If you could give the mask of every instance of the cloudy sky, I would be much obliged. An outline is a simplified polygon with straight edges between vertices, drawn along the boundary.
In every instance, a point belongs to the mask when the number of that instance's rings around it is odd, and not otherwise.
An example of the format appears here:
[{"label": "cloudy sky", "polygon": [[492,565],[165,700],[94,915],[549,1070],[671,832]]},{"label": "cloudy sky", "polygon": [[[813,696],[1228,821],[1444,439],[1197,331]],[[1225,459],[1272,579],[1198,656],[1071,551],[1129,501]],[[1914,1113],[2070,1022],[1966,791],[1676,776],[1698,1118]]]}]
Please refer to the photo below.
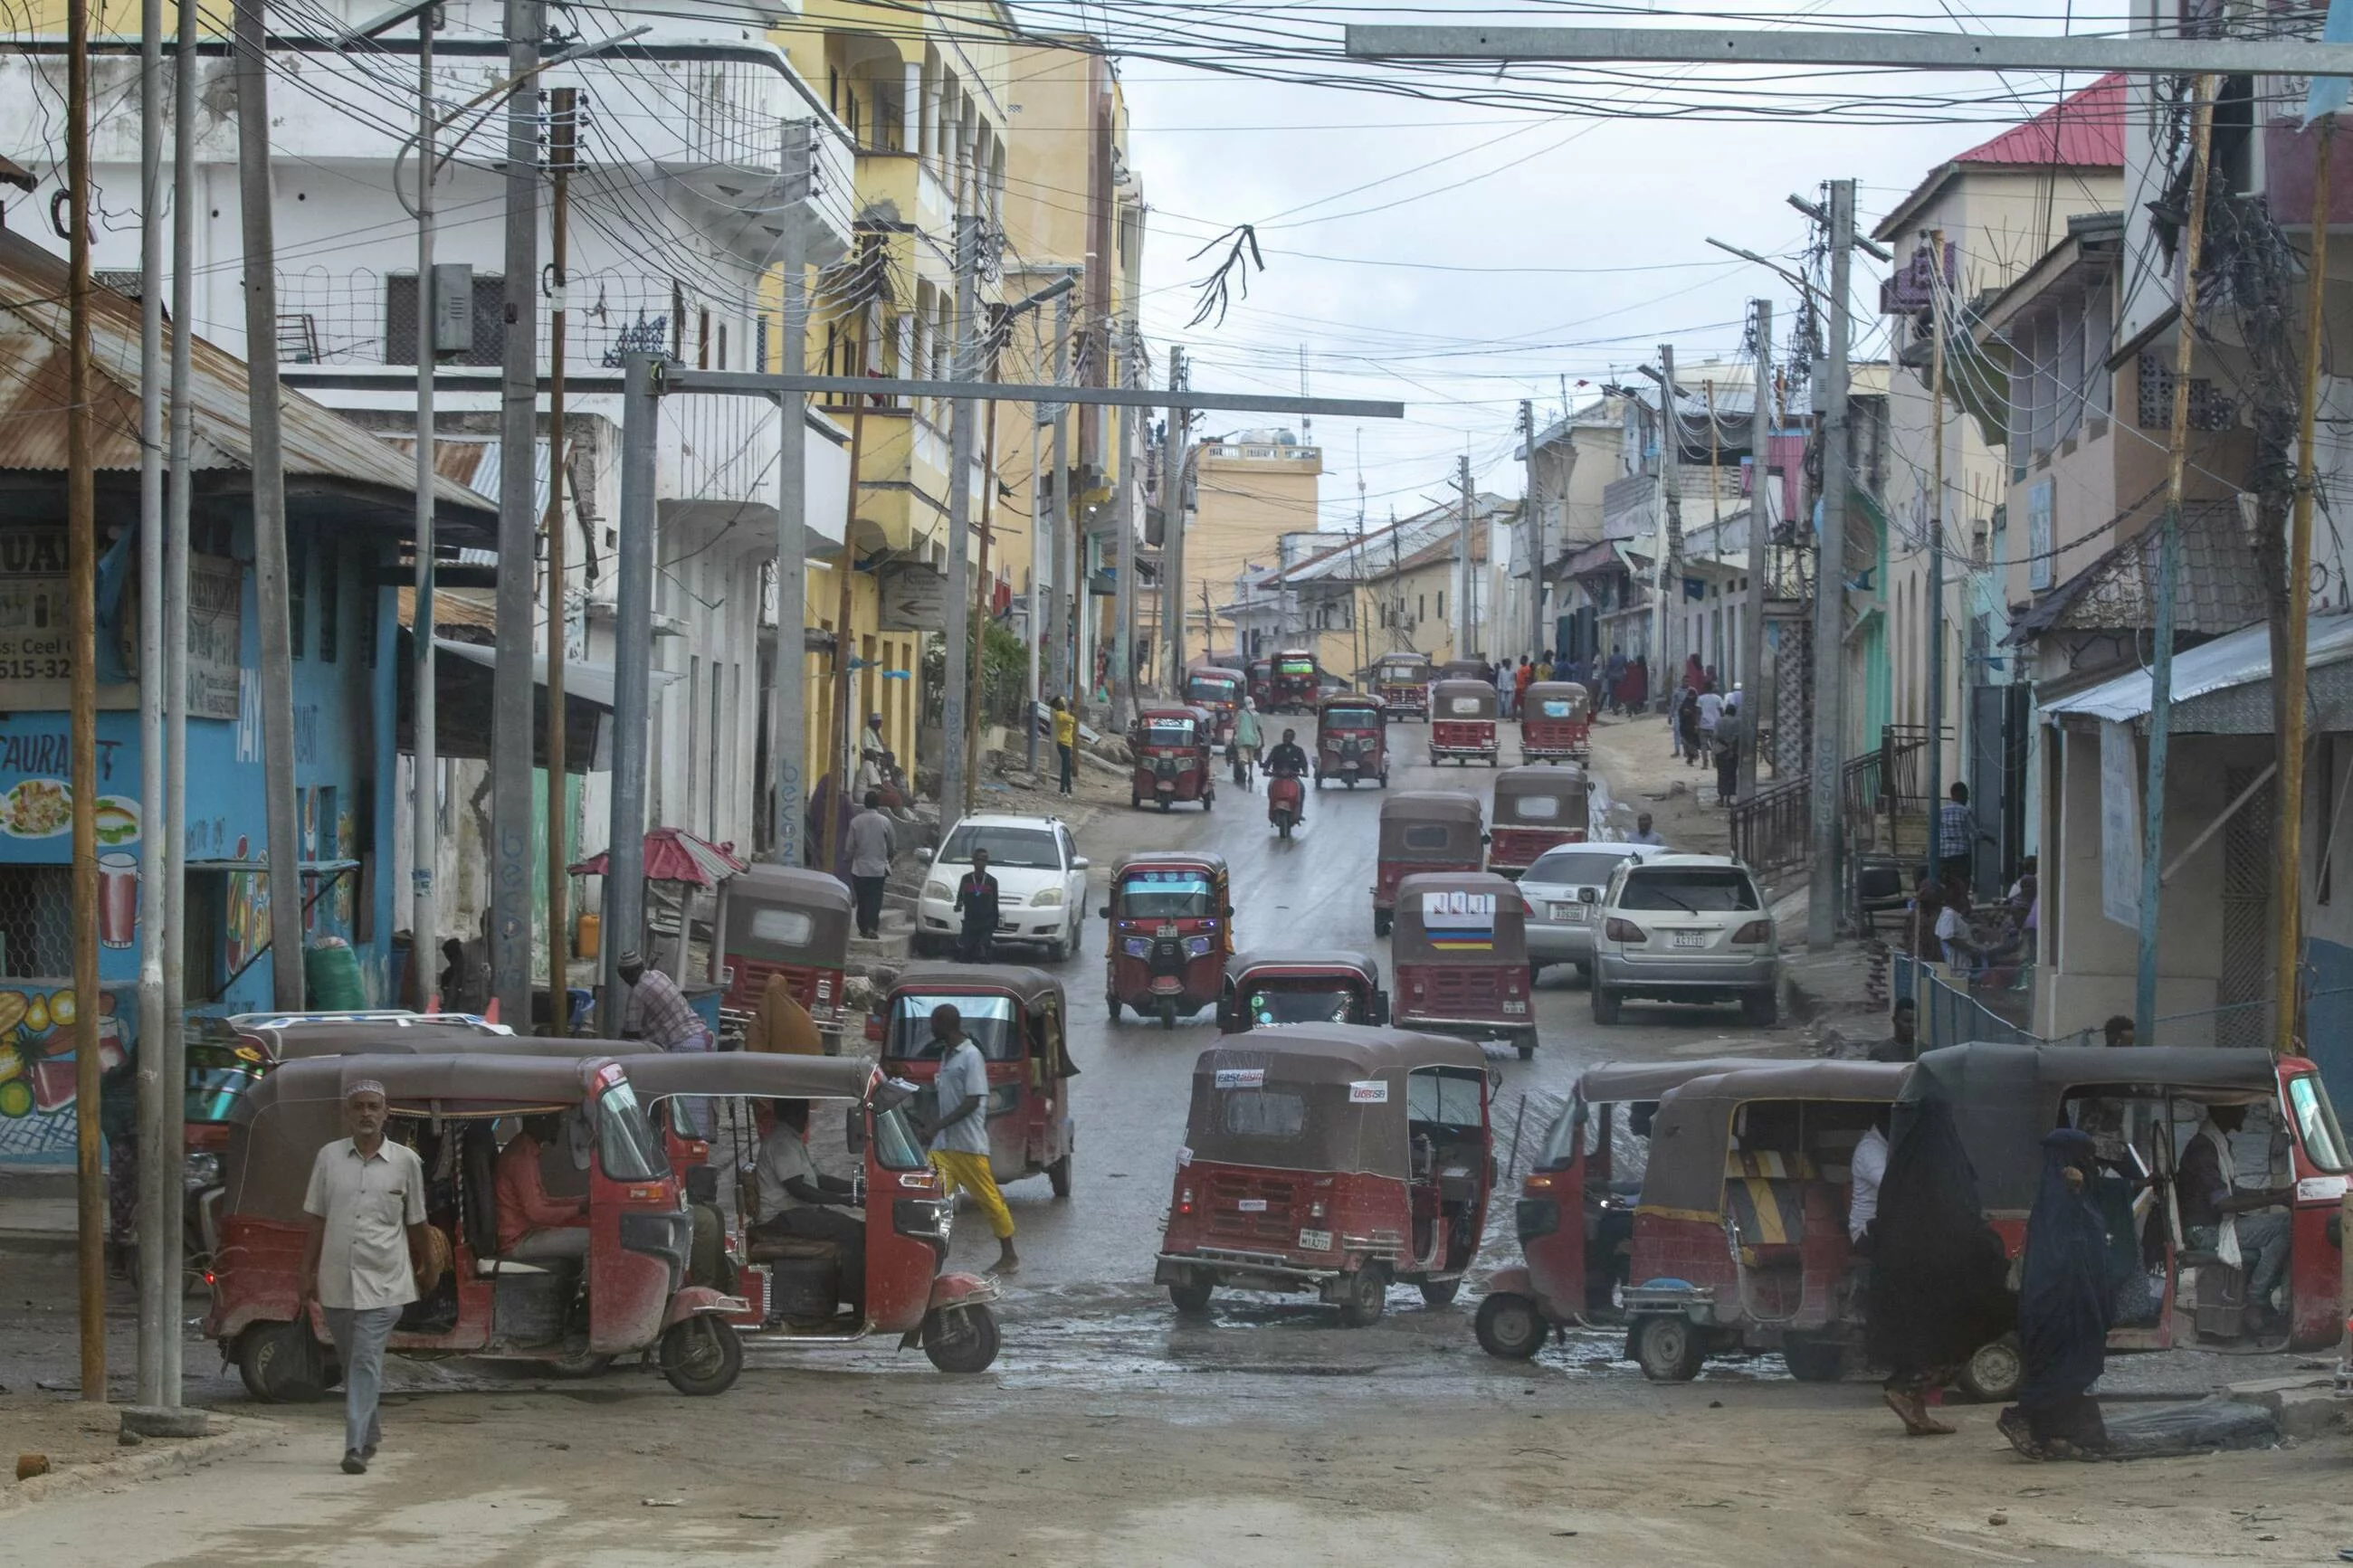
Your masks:
[{"label": "cloudy sky", "polygon": [[[1145,321],[1159,375],[1169,341],[1185,344],[1202,388],[1298,392],[1303,346],[1314,393],[1404,400],[1405,422],[1319,419],[1312,434],[1325,451],[1324,525],[1347,526],[1356,515],[1359,456],[1366,513],[1375,523],[1436,496],[1466,450],[1484,485],[1514,495],[1521,489],[1514,429],[1519,399],[1535,398],[1540,422],[1673,342],[1680,366],[1738,353],[1746,300],[1768,294],[1786,332],[1795,295],[1769,273],[1707,247],[1710,235],[1773,257],[1799,254],[1809,225],[1784,199],[1837,176],[1856,178],[1864,231],[1937,164],[2088,80],[2036,76],[1803,76],[1746,83],[1719,69],[1497,75],[1492,67],[1440,79],[1337,58],[1340,22],[1501,18],[1567,25],[1716,25],[1642,6],[1566,0],[1510,12],[1382,5],[1161,8],[1091,2],[1079,7],[1090,30],[1134,46],[1121,66],[1133,119],[1132,154],[1151,207]],[[1936,0],[1784,0],[1773,11],[1726,16],[1721,25],[1877,26],[1967,33],[2105,30],[2116,18],[2058,0],[2015,0],[2017,9],[1987,13]],[[1187,325],[1214,258],[1192,253],[1240,223],[1254,225],[1267,263],[1219,323]],[[1857,256],[1858,353],[1877,346],[1876,263]],[[1244,79],[1200,69],[1193,61],[1356,80],[1359,87]],[[1362,88],[1409,79],[1447,101],[1422,101]],[[1604,105],[1646,115],[1696,108],[1704,118],[1617,118]],[[1261,421],[1222,415],[1200,428],[1212,434]],[[1514,101],[1461,103],[1468,91]]]}]

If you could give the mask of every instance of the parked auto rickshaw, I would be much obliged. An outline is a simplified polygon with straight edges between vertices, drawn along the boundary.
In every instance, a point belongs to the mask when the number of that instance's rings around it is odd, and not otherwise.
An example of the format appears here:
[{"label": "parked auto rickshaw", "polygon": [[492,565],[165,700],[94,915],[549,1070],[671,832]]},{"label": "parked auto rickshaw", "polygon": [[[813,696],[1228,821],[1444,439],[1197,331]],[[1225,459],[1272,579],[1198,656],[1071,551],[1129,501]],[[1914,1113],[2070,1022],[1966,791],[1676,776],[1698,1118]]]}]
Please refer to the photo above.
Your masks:
[{"label": "parked auto rickshaw", "polygon": [[1489,1074],[1478,1047],[1442,1037],[1351,1025],[1311,1024],[1255,1032],[1203,1051],[1194,1069],[1189,1116],[1155,1275],[1181,1313],[1204,1311],[1216,1287],[1312,1293],[1338,1307],[1344,1325],[1364,1327],[1379,1320],[1391,1281],[1413,1282],[1431,1306],[1451,1302],[1478,1250],[1493,1171]]},{"label": "parked auto rickshaw", "polygon": [[[1986,1216],[2015,1257],[2021,1251],[2042,1164],[2040,1140],[2055,1125],[2072,1125],[2094,1135],[2102,1169],[2093,1197],[2111,1215],[2111,1232],[2133,1235],[2147,1266],[2147,1310],[2110,1327],[2111,1352],[2253,1343],[2243,1268],[2225,1263],[2212,1250],[2193,1250],[2180,1223],[2174,1177],[2210,1107],[2238,1106],[2245,1123],[2230,1140],[2241,1189],[2289,1189],[2289,1263],[2282,1280],[2288,1349],[2311,1352],[2336,1343],[2345,1321],[2339,1300],[2339,1250],[2332,1235],[2353,1159],[2318,1070],[2311,1060],[2255,1050],[2154,1047],[2121,1051],[2097,1047],[1971,1043],[1923,1053],[1899,1106],[1893,1137],[1900,1147],[1916,1105],[1932,1098],[1947,1101],[1975,1172]],[[1963,1387],[1985,1398],[2009,1398],[2020,1370],[2015,1346],[2000,1342],[1979,1352],[1963,1370]],[[2153,1181],[2154,1205],[2133,1203],[2126,1187],[2135,1181]]]},{"label": "parked auto rickshaw", "polygon": [[1429,711],[1429,686],[1432,676],[1429,660],[1419,653],[1399,652],[1384,655],[1375,663],[1372,679],[1373,690],[1381,699],[1386,717],[1426,719]]},{"label": "parked auto rickshaw", "polygon": [[1123,1006],[1133,1007],[1139,1016],[1156,1016],[1164,1028],[1173,1028],[1179,1014],[1189,1016],[1218,1001],[1226,958],[1233,952],[1231,900],[1227,862],[1219,854],[1151,850],[1124,857],[1114,863],[1108,900],[1100,911],[1109,921],[1105,968],[1105,1003],[1112,1022],[1119,1019]]},{"label": "parked auto rickshaw", "polygon": [[[599,1057],[426,1054],[318,1058],[287,1062],[258,1082],[239,1104],[224,1163],[226,1185],[206,1336],[217,1342],[256,1398],[272,1402],[311,1397],[338,1380],[330,1336],[299,1275],[309,1223],[302,1207],[316,1152],[343,1134],[345,1086],[371,1079],[383,1085],[391,1112],[386,1135],[417,1150],[427,1171],[433,1258],[445,1260],[424,1297],[403,1310],[388,1348],[410,1356],[485,1355],[544,1361],[566,1371],[589,1371],[619,1355],[650,1354],[672,1386],[691,1395],[723,1393],[741,1373],[743,1346],[730,1321],[747,1304],[706,1286],[685,1285],[692,1228],[681,1187],[617,1060]],[[501,1258],[494,1175],[498,1121],[533,1113],[560,1115],[584,1156],[588,1240],[585,1263]]]},{"label": "parked auto rickshaw", "polygon": [[1239,955],[1227,961],[1218,1017],[1221,1032],[1230,1035],[1259,1028],[1327,1023],[1385,1025],[1389,1021],[1389,997],[1381,985],[1377,962],[1368,955],[1349,950],[1265,950]]},{"label": "parked auto rickshaw", "polygon": [[1259,709],[1263,711],[1271,711],[1272,697],[1272,673],[1273,662],[1271,658],[1250,658],[1247,663],[1247,679],[1249,694],[1256,700]]},{"label": "parked auto rickshaw", "polygon": [[1131,808],[1139,808],[1147,801],[1155,801],[1165,812],[1179,801],[1198,801],[1206,811],[1213,808],[1215,789],[1211,767],[1211,737],[1215,722],[1207,710],[1188,705],[1147,705],[1141,708],[1130,731],[1134,760],[1131,788]]},{"label": "parked auto rickshaw", "polygon": [[1497,735],[1498,697],[1493,686],[1478,679],[1441,679],[1431,685],[1430,755],[1432,764],[1450,758],[1463,765],[1474,758],[1498,767],[1500,750]]},{"label": "parked auto rickshaw", "polygon": [[1369,781],[1385,789],[1388,779],[1382,707],[1379,698],[1349,692],[1327,694],[1318,701],[1316,732],[1314,752],[1314,779],[1318,789],[1326,779],[1342,782],[1352,791],[1360,780]]},{"label": "parked auto rickshaw", "polygon": [[1398,1026],[1461,1036],[1472,1040],[1509,1039],[1522,1060],[1532,1059],[1538,1042],[1530,996],[1532,986],[1525,937],[1525,905],[1511,881],[1490,873],[1416,873],[1398,883],[1390,956],[1395,987],[1393,1017]]},{"label": "parked auto rickshaw", "polygon": [[1515,880],[1546,851],[1564,844],[1581,842],[1588,837],[1590,822],[1588,781],[1583,767],[1573,764],[1566,768],[1521,766],[1499,772],[1495,778],[1487,868]]},{"label": "parked auto rickshaw", "polygon": [[722,884],[719,921],[724,936],[712,977],[722,984],[723,1005],[746,1010],[758,1006],[772,974],[783,973],[796,1001],[807,1010],[821,1031],[836,1035],[844,1023],[840,1010],[854,911],[851,892],[841,880],[822,871],[756,861]]},{"label": "parked auto rickshaw", "polygon": [[1323,671],[1314,651],[1307,649],[1283,649],[1275,653],[1271,677],[1271,709],[1278,712],[1312,712],[1322,690]]},{"label": "parked auto rickshaw", "polygon": [[1235,718],[1247,689],[1247,675],[1226,666],[1196,665],[1187,671],[1185,684],[1184,701],[1211,713],[1214,722],[1214,742],[1219,749],[1230,742],[1235,726]]},{"label": "parked auto rickshaw", "polygon": [[1416,872],[1476,872],[1485,869],[1485,849],[1482,807],[1476,797],[1464,791],[1402,791],[1385,799],[1380,808],[1376,882],[1372,889],[1375,934],[1387,936],[1390,932],[1400,879]]},{"label": "parked auto rickshaw", "polygon": [[1712,1352],[1777,1351],[1801,1381],[1835,1381],[1862,1335],[1864,1276],[1854,1268],[1847,1223],[1852,1150],[1902,1091],[1910,1064],[1809,1060],[1690,1079],[1659,1102],[1633,1226],[1628,1284],[1619,1291],[1628,1326],[1627,1354],[1654,1381],[1688,1381]]},{"label": "parked auto rickshaw", "polygon": [[1546,1132],[1521,1191],[1514,1215],[1525,1264],[1493,1272],[1474,1320],[1475,1337],[1488,1353],[1505,1359],[1527,1359],[1540,1348],[1548,1332],[1620,1321],[1616,1290],[1628,1283],[1634,1215],[1658,1102],[1664,1094],[1694,1079],[1748,1068],[1787,1065],[1768,1058],[1717,1058],[1685,1061],[1612,1062],[1588,1068],[1573,1082],[1568,1101]]},{"label": "parked auto rickshaw", "polygon": [[[638,1101],[656,1113],[681,1096],[718,1100],[744,1163],[733,1174],[738,1197],[728,1239],[745,1309],[734,1321],[758,1347],[849,1344],[881,1334],[899,1334],[902,1349],[921,1346],[938,1370],[960,1373],[984,1372],[998,1353],[999,1333],[991,1305],[1002,1293],[991,1278],[943,1269],[955,1211],[901,1107],[913,1097],[864,1060],[745,1052],[674,1054],[655,1052],[618,1058]],[[864,1278],[844,1279],[840,1246],[819,1237],[753,1236],[748,1227],[763,1217],[750,1163],[778,1099],[824,1102],[844,1115],[844,1145],[855,1166],[852,1177],[864,1224]]]},{"label": "parked auto rickshaw", "polygon": [[1573,682],[1539,681],[1530,684],[1522,705],[1520,725],[1523,763],[1581,761],[1589,755],[1590,697],[1586,687]]},{"label": "parked auto rickshaw", "polygon": [[935,1078],[942,1052],[929,1023],[934,1010],[944,1002],[958,1008],[965,1034],[975,1041],[986,1061],[991,1093],[987,1115],[992,1173],[1000,1184],[1043,1173],[1056,1198],[1069,1195],[1075,1136],[1067,1081],[1079,1072],[1067,1051],[1067,1005],[1060,980],[1041,970],[1010,965],[917,964],[903,969],[868,1022],[868,1038],[878,1046],[881,1071],[923,1085]]}]

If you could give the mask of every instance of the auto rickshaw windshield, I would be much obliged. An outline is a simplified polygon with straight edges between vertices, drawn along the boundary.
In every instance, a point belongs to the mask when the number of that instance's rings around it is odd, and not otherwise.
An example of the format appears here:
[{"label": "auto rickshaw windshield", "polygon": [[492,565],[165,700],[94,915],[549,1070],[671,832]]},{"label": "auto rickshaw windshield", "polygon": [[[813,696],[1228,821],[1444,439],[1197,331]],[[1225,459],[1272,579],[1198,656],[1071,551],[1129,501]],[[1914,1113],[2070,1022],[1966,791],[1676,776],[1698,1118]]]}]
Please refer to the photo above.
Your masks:
[{"label": "auto rickshaw windshield", "polygon": [[1486,717],[1487,700],[1480,697],[1472,695],[1452,695],[1447,700],[1448,711],[1450,715],[1471,719]]},{"label": "auto rickshaw windshield", "polygon": [[1482,1079],[1480,1074],[1456,1069],[1440,1068],[1419,1069],[1407,1076],[1408,1120],[1412,1123],[1426,1122],[1475,1133],[1482,1126]]},{"label": "auto rickshaw windshield", "polygon": [[902,1109],[895,1107],[877,1113],[872,1120],[872,1140],[876,1158],[883,1168],[895,1171],[921,1170],[927,1167],[928,1161],[920,1142],[915,1137]]},{"label": "auto rickshaw windshield", "polygon": [[1050,831],[997,825],[964,824],[953,830],[937,858],[943,862],[969,864],[975,848],[985,850],[994,866],[1013,868],[1060,869],[1060,858],[1055,836]]},{"label": "auto rickshaw windshield", "polygon": [[1192,719],[1180,717],[1156,718],[1145,720],[1144,744],[1150,747],[1187,748],[1195,744],[1195,727]]},{"label": "auto rickshaw windshield", "polygon": [[654,1138],[652,1126],[626,1080],[610,1083],[597,1096],[597,1136],[603,1167],[608,1179],[624,1182],[659,1182],[667,1173],[666,1158]]},{"label": "auto rickshaw windshield", "polygon": [[1311,1023],[1365,1023],[1358,1012],[1358,998],[1353,990],[1321,980],[1302,980],[1293,982],[1269,982],[1253,986],[1247,996],[1247,1009],[1255,1025],[1269,1026]]},{"label": "auto rickshaw windshield", "polygon": [[2349,1159],[2346,1141],[2332,1104],[2317,1074],[2307,1073],[2293,1077],[2287,1082],[2287,1097],[2306,1155],[2318,1169],[2333,1173],[2342,1173],[2353,1169],[2353,1159]]},{"label": "auto rickshaw windshield", "polygon": [[1123,880],[1119,891],[1120,914],[1131,919],[1196,919],[1215,916],[1214,891],[1207,873],[1196,870],[1172,869],[1132,872]]},{"label": "auto rickshaw windshield", "polygon": [[1507,796],[1497,803],[1499,817],[1507,808],[1514,820],[1550,823],[1558,820],[1563,816],[1563,804],[1559,796],[1551,795],[1519,795]]},{"label": "auto rickshaw windshield", "polygon": [[1229,701],[1238,700],[1241,682],[1233,677],[1195,675],[1189,679],[1187,685],[1188,693]]},{"label": "auto rickshaw windshield", "polygon": [[1277,673],[1292,677],[1313,676],[1316,673],[1314,662],[1308,658],[1284,658],[1277,661],[1275,668]]},{"label": "auto rickshaw windshield", "polygon": [[1008,996],[982,994],[902,994],[894,1005],[886,1055],[895,1059],[937,1060],[943,1053],[931,1027],[932,1013],[944,1003],[957,1008],[965,1034],[973,1040],[987,1061],[1018,1061],[1023,1055],[1022,1042],[1014,1023],[1014,1003]]},{"label": "auto rickshaw windshield", "polygon": [[1368,706],[1335,706],[1324,710],[1323,723],[1328,728],[1345,729],[1375,729],[1382,722],[1377,710]]},{"label": "auto rickshaw windshield", "polygon": [[753,910],[744,935],[751,941],[770,948],[798,951],[807,949],[814,939],[816,924],[813,915],[804,910],[778,906],[764,906]]}]

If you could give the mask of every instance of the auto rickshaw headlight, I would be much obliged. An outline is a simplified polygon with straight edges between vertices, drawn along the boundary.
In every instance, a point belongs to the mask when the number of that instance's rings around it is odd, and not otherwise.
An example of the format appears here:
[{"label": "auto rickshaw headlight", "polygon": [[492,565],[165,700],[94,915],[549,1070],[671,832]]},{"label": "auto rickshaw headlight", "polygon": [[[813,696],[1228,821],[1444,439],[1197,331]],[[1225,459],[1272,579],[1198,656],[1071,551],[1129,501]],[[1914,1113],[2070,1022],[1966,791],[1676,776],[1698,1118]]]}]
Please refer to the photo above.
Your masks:
[{"label": "auto rickshaw headlight", "polygon": [[1058,907],[1064,902],[1064,890],[1057,886],[1039,889],[1034,894],[1029,901],[1032,907]]},{"label": "auto rickshaw headlight", "polygon": [[923,898],[947,900],[953,899],[953,890],[946,882],[939,880],[931,880],[924,885]]},{"label": "auto rickshaw headlight", "polygon": [[1184,949],[1188,957],[1198,957],[1205,956],[1211,951],[1212,939],[1203,934],[1186,938],[1184,943]]},{"label": "auto rickshaw headlight", "polygon": [[1123,940],[1123,952],[1130,957],[1144,958],[1148,956],[1150,950],[1150,943],[1148,940],[1141,937],[1127,937]]}]

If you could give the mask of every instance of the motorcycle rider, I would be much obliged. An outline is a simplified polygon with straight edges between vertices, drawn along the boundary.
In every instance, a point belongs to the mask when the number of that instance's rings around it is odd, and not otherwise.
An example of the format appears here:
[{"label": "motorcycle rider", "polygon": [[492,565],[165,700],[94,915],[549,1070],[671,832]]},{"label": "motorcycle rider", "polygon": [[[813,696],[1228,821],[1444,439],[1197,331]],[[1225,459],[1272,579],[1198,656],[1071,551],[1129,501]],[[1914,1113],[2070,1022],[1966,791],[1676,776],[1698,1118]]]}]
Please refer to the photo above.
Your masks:
[{"label": "motorcycle rider", "polygon": [[1282,740],[1268,754],[1263,770],[1269,778],[1290,777],[1303,780],[1298,814],[1300,822],[1304,820],[1304,803],[1307,792],[1303,783],[1310,771],[1309,758],[1297,742],[1294,729],[1286,728],[1282,732]]}]

